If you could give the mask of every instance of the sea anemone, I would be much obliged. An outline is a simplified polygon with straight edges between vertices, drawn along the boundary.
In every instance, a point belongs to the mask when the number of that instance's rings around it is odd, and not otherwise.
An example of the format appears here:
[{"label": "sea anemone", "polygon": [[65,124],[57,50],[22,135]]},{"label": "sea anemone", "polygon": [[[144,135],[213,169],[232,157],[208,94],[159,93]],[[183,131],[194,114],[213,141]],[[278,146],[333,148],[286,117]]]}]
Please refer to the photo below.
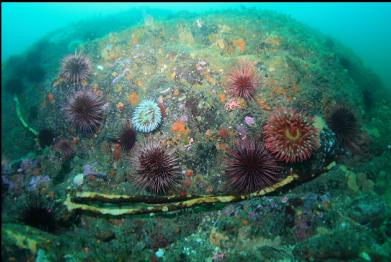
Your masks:
[{"label": "sea anemone", "polygon": [[73,84],[80,84],[83,82],[88,80],[91,74],[91,63],[90,59],[86,56],[79,53],[75,53],[77,54],[67,56],[63,59],[60,74],[60,76],[64,79],[66,83]]},{"label": "sea anemone", "polygon": [[144,132],[142,133],[147,133],[151,132],[157,128],[160,124],[162,120],[162,116],[160,108],[155,102],[149,99],[147,99],[140,103],[136,108],[133,114],[132,121],[133,124],[137,131]]},{"label": "sea anemone", "polygon": [[125,126],[121,131],[121,133],[118,140],[119,140],[119,143],[124,150],[129,151],[132,149],[136,141],[136,131],[132,128],[128,126]]},{"label": "sea anemone", "polygon": [[104,112],[104,108],[105,104],[101,97],[90,91],[79,91],[71,97],[68,102],[64,109],[68,120],[78,131],[85,134],[87,133],[91,133],[97,130],[101,123],[103,119]]},{"label": "sea anemone", "polygon": [[338,143],[342,146],[350,149],[355,147],[357,141],[360,137],[361,132],[360,131],[360,127],[359,122],[356,116],[351,109],[344,105],[340,105],[335,107],[327,114],[326,119],[327,123],[330,128],[336,135]]},{"label": "sea anemone", "polygon": [[47,128],[43,128],[45,129],[40,130],[38,135],[38,139],[39,145],[43,148],[52,145],[54,141],[55,136],[52,130]]},{"label": "sea anemone", "polygon": [[55,233],[59,227],[58,223],[59,213],[59,206],[53,202],[47,199],[40,194],[30,196],[26,199],[22,200],[21,204],[18,205],[18,213],[17,220],[22,223],[51,233]]},{"label": "sea anemone", "polygon": [[229,156],[226,161],[225,174],[229,178],[228,186],[234,191],[238,193],[249,193],[261,190],[263,188],[272,185],[279,180],[282,168],[274,157],[267,151],[263,145],[255,141],[247,140],[236,143],[236,147],[229,153]]},{"label": "sea anemone", "polygon": [[287,163],[301,162],[310,158],[314,150],[316,150],[319,146],[319,134],[317,129],[313,126],[309,117],[292,109],[283,108],[276,111],[270,115],[264,128],[265,146],[275,157]]},{"label": "sea anemone", "polygon": [[246,100],[253,99],[256,92],[256,90],[259,85],[259,77],[257,73],[253,63],[248,61],[241,61],[238,66],[234,67],[229,74],[228,79],[228,88],[232,95],[246,99]]},{"label": "sea anemone", "polygon": [[171,191],[175,190],[175,186],[178,184],[179,178],[179,173],[180,169],[178,165],[178,160],[175,155],[175,150],[168,148],[157,141],[149,139],[137,150],[137,152],[132,160],[136,173],[133,179],[136,186],[154,194],[166,194]]}]

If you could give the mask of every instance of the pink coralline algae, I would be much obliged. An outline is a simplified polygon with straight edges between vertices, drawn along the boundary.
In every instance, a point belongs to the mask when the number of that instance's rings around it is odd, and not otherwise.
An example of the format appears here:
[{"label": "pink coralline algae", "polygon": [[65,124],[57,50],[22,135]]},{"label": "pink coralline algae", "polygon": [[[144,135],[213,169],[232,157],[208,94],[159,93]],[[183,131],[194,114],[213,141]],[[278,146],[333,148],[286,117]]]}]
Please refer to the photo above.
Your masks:
[{"label": "pink coralline algae", "polygon": [[230,99],[225,105],[225,109],[229,111],[230,111],[236,108],[240,108],[240,105],[238,101],[234,98]]}]

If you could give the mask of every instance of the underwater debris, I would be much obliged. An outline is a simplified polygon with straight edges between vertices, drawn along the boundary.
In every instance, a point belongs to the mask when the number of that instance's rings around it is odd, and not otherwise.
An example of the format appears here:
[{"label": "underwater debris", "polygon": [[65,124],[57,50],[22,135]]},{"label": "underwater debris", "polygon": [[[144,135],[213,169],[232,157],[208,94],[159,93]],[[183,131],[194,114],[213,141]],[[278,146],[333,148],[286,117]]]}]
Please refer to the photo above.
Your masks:
[{"label": "underwater debris", "polygon": [[162,120],[162,116],[160,108],[154,101],[150,99],[146,99],[137,106],[133,114],[132,121],[133,124],[136,130],[145,133],[149,133],[155,130],[161,124]]},{"label": "underwater debris", "polygon": [[265,142],[265,146],[275,156],[279,159],[284,161],[287,163],[301,162],[310,158],[312,154],[319,146],[319,137],[318,130],[313,126],[309,117],[292,109],[283,108],[277,110],[270,115],[264,128]]}]

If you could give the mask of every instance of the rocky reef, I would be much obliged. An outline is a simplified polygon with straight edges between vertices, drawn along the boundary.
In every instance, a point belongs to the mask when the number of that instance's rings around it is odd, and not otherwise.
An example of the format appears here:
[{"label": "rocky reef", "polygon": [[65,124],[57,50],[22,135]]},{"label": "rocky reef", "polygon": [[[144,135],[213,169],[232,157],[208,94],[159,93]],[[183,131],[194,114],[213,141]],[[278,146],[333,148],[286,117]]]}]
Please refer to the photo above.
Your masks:
[{"label": "rocky reef", "polygon": [[[88,27],[73,27],[50,34],[25,54],[11,59],[3,66],[5,90],[2,96],[2,232],[2,258],[6,261],[157,261],[384,261],[390,256],[391,212],[391,131],[390,96],[377,79],[352,52],[337,42],[288,17],[268,11],[244,10],[202,14],[183,13],[168,17],[146,16],[138,24],[75,41]],[[45,211],[52,215],[52,233],[18,219],[18,210],[30,211],[28,219]],[[30,198],[37,194],[45,197],[48,204],[31,207]],[[144,203],[158,205],[156,209],[143,208]],[[24,67],[36,65],[27,74]],[[170,208],[179,200],[181,208]],[[84,192],[88,195],[82,202],[80,195]],[[37,218],[37,225],[45,223]]]}]

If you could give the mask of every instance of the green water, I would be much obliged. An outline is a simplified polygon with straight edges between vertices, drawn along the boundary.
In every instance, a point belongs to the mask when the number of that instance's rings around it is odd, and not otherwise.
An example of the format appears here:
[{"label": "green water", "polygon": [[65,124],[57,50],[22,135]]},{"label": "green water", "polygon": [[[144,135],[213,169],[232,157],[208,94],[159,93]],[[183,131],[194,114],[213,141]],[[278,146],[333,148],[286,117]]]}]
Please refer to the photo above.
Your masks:
[{"label": "green water", "polygon": [[387,261],[391,255],[391,94],[391,50],[391,4],[307,3],[217,3],[207,4],[185,3],[134,4],[126,3],[2,3],[2,144],[2,260],[7,261],[336,261]]}]

